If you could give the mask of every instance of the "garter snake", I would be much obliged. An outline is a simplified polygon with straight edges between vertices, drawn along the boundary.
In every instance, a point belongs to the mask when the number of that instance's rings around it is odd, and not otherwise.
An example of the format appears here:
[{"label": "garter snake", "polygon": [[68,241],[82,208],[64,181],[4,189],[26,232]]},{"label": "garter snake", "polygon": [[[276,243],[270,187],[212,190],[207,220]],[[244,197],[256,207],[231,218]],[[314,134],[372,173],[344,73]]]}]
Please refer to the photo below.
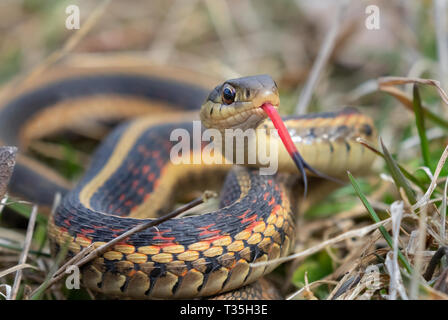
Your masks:
[{"label": "garter snake", "polygon": [[[221,130],[232,128],[273,127],[259,107],[266,102],[279,106],[278,85],[267,75],[228,80],[210,92],[201,86],[168,77],[131,71],[98,71],[86,73],[68,73],[22,91],[5,102],[0,110],[0,140],[2,144],[21,146],[23,150],[30,141],[91,118],[103,120],[141,116],[116,127],[95,152],[89,168],[79,183],[72,188],[47,169],[21,154],[10,184],[10,191],[39,203],[50,205],[56,191],[64,194],[63,200],[49,221],[49,236],[54,253],[68,238],[70,255],[93,243],[98,246],[153,216],[167,211],[174,197],[196,187],[203,188],[212,182],[221,182],[226,176],[221,193],[220,208],[212,212],[167,221],[156,227],[137,233],[82,268],[82,280],[84,286],[111,296],[125,296],[137,298],[189,298],[214,295],[236,289],[253,282],[273,269],[275,265],[252,268],[249,263],[271,260],[287,254],[293,245],[294,237],[293,201],[295,197],[283,182],[280,175],[262,175],[254,168],[221,164],[174,164],[170,162],[170,151],[177,142],[169,140],[173,130],[182,129],[193,135],[192,119],[200,113],[203,125]],[[354,141],[358,136],[374,142],[376,133],[371,119],[351,108],[340,111],[285,117],[284,121],[304,159],[313,167],[329,175],[342,176],[348,168],[353,172],[365,171],[373,161],[373,154]],[[285,150],[279,149],[279,172],[295,172],[295,167]]]}]

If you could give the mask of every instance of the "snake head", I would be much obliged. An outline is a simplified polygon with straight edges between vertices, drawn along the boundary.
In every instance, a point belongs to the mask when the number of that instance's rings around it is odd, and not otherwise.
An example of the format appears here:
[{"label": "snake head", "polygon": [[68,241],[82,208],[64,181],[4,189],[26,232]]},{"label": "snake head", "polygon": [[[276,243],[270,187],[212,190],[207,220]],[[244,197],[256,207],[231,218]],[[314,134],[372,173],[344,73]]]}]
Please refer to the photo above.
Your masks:
[{"label": "snake head", "polygon": [[200,117],[203,124],[206,128],[214,128],[219,130],[230,129],[243,129],[256,128],[267,116],[261,107],[264,103],[269,103],[277,109],[280,102],[277,85],[273,79],[268,75],[257,75],[252,76],[228,80],[216,87],[209,95],[202,107],[200,113]]}]

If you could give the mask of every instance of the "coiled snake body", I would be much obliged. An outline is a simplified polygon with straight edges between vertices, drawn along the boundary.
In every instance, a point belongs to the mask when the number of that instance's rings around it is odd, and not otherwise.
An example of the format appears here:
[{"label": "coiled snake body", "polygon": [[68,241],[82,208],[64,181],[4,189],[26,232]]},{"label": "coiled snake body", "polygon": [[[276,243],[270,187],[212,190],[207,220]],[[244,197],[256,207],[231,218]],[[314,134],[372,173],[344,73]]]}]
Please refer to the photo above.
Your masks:
[{"label": "coiled snake body", "polygon": [[[83,286],[109,295],[139,298],[189,298],[214,295],[236,289],[253,282],[273,269],[274,265],[253,268],[249,263],[271,260],[287,254],[293,245],[294,229],[291,201],[295,196],[276,175],[260,175],[257,169],[230,165],[183,164],[177,165],[170,162],[170,150],[177,141],[169,141],[172,130],[182,128],[193,135],[192,121],[186,121],[202,103],[201,119],[206,126],[223,130],[227,128],[273,127],[259,107],[266,101],[278,106],[277,85],[267,76],[257,76],[228,81],[214,89],[207,98],[205,89],[188,83],[140,72],[102,71],[68,74],[23,91],[3,104],[0,110],[0,141],[4,144],[26,146],[30,140],[52,133],[69,124],[82,122],[89,117],[104,120],[147,114],[138,119],[118,126],[103,142],[94,155],[89,169],[79,183],[70,191],[55,175],[24,155],[20,156],[10,187],[12,191],[39,203],[50,204],[56,191],[65,195],[49,224],[49,236],[55,253],[68,238],[71,256],[92,243],[98,246],[114,238],[155,214],[166,212],[173,196],[194,188],[203,188],[213,180],[219,180],[228,172],[221,193],[220,208],[213,212],[171,220],[137,233],[82,268]],[[376,137],[371,119],[350,108],[341,111],[300,116],[291,116],[284,119],[292,137],[305,160],[313,167],[329,175],[340,176],[348,169],[358,173],[369,167],[374,156],[354,141],[358,136],[370,140]],[[279,170],[295,172],[295,166],[280,144],[279,151]]]}]

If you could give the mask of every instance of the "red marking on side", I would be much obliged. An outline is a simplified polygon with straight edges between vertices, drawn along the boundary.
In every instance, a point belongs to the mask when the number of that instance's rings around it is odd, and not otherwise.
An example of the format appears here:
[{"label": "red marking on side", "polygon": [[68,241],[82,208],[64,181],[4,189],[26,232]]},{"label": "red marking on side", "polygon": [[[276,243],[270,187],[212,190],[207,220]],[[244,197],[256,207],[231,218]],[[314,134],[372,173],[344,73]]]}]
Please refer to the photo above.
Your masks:
[{"label": "red marking on side", "polygon": [[269,192],[267,192],[263,195],[264,201],[266,201],[269,195]]},{"label": "red marking on side", "polygon": [[208,231],[210,230],[206,230],[202,231],[199,235],[199,236],[214,235],[219,233],[220,231],[221,230]]},{"label": "red marking on side", "polygon": [[165,141],[164,144],[164,146],[167,151],[171,150],[172,144],[169,142]]},{"label": "red marking on side", "polygon": [[120,241],[122,242],[118,242],[114,245],[126,246],[134,248],[134,246],[129,244],[125,241]]},{"label": "red marking on side", "polygon": [[153,184],[153,190],[154,190],[158,187],[160,180],[161,179],[157,179]]},{"label": "red marking on side", "polygon": [[92,229],[81,229],[82,234],[86,235],[85,234],[93,233],[96,231]]},{"label": "red marking on side", "polygon": [[[224,235],[217,235],[201,240],[202,241],[208,242],[210,243],[214,241],[222,238],[226,236]],[[219,232],[218,229],[217,231]]]},{"label": "red marking on side", "polygon": [[188,271],[186,268],[181,274],[182,277],[186,275],[188,272]]},{"label": "red marking on side", "polygon": [[139,181],[138,180],[134,180],[132,183],[132,188],[134,188],[134,189],[139,185]]},{"label": "red marking on side", "polygon": [[273,209],[271,213],[272,216],[272,214],[276,215],[277,214],[277,210],[278,211],[282,208],[281,206],[277,204]]},{"label": "red marking on side", "polygon": [[123,201],[125,198],[125,194],[121,194],[119,198],[119,201]]},{"label": "red marking on side", "polygon": [[248,209],[243,213],[243,214],[237,217],[237,218],[244,219],[247,214],[252,210]]},{"label": "red marking on side", "polygon": [[143,174],[147,174],[149,172],[150,168],[150,166],[149,165],[145,165],[144,167],[143,165],[142,172]]},{"label": "red marking on side", "polygon": [[255,221],[253,222],[252,222],[249,226],[245,228],[245,231],[252,232],[252,231],[255,227],[261,223],[263,222],[259,221]]},{"label": "red marking on side", "polygon": [[243,224],[247,222],[255,220],[257,217],[257,215],[255,214],[253,215],[249,218],[242,219],[241,222]]},{"label": "red marking on side", "polygon": [[141,195],[144,193],[144,188],[139,188],[137,192],[140,196]]},{"label": "red marking on side", "polygon": [[147,178],[148,181],[151,182],[154,180],[155,176],[155,174],[154,173],[150,173]]},{"label": "red marking on side", "polygon": [[215,225],[214,223],[203,227],[198,227],[198,229],[204,230],[202,229],[207,229]]},{"label": "red marking on side", "polygon": [[129,200],[125,202],[124,205],[127,206],[131,206],[133,203],[133,201]]},{"label": "red marking on side", "polygon": [[71,224],[69,220],[67,219],[65,219],[64,222],[65,225],[70,226],[71,226]]},{"label": "red marking on side", "polygon": [[77,237],[81,238],[85,241],[91,241],[92,239],[87,237],[83,234],[78,233],[76,236]]},{"label": "red marking on side", "polygon": [[161,248],[163,248],[169,246],[177,245],[177,243],[172,241],[171,242],[167,242],[159,244],[154,245]]},{"label": "red marking on side", "polygon": [[353,116],[357,115],[357,113],[347,113],[349,114],[345,114],[337,116],[336,118],[344,116],[347,118],[349,118]]},{"label": "red marking on side", "polygon": [[268,203],[269,207],[270,206],[275,203],[275,199],[273,196],[270,201]]},{"label": "red marking on side", "polygon": [[242,215],[238,216],[238,218],[242,219],[241,222],[242,224],[247,222],[255,220],[257,217],[256,213],[255,215],[254,213],[250,218],[246,218],[246,216],[251,210],[249,209],[245,211]]},{"label": "red marking on side", "polygon": [[[153,240],[165,240],[171,242],[176,239],[174,238],[176,237],[166,237],[162,235],[170,230],[165,230],[163,231],[156,231],[157,235],[153,237]],[[163,245],[167,245],[165,244],[158,244],[158,246]]]},{"label": "red marking on side", "polygon": [[214,224],[214,223],[203,227],[198,227],[199,230],[203,230],[202,231],[199,235],[200,236],[204,236],[208,235],[213,236],[220,232],[220,230],[210,231],[208,229],[216,224]]}]

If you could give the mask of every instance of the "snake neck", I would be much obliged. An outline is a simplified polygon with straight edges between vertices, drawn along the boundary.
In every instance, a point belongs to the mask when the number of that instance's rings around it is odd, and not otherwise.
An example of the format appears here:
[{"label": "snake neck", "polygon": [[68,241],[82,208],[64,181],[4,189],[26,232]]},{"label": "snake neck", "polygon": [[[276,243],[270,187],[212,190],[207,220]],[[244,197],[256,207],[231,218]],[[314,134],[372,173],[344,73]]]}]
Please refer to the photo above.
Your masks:
[{"label": "snake neck", "polygon": [[[371,119],[352,108],[347,108],[337,112],[320,113],[304,116],[291,116],[282,118],[295,145],[307,163],[312,167],[328,175],[344,178],[347,169],[354,173],[363,173],[368,170],[375,157],[373,153],[367,150],[357,142],[358,138],[364,139],[375,146],[378,137]],[[297,174],[297,168],[281,141],[272,122],[267,118],[255,129],[215,130],[218,136],[213,142],[214,149],[220,153],[227,163],[235,164],[263,169],[259,172],[266,174],[273,174],[280,172]]]}]

